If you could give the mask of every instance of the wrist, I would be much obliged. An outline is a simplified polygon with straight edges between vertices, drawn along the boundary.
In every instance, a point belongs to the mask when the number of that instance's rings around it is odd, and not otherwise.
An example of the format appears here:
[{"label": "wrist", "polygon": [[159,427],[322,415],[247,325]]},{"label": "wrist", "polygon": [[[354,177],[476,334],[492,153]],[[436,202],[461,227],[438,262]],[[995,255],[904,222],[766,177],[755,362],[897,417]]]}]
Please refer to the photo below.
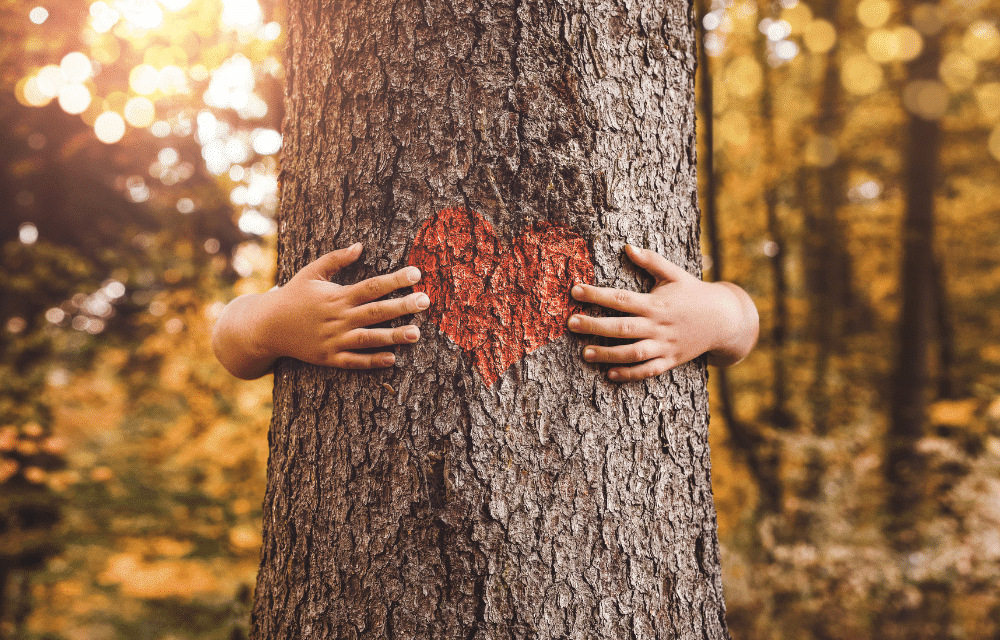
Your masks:
[{"label": "wrist", "polygon": [[717,342],[708,352],[708,363],[714,366],[724,367],[736,364],[747,356],[755,344],[759,330],[759,317],[753,301],[745,291],[732,283],[724,282],[709,283],[715,288],[720,331]]},{"label": "wrist", "polygon": [[277,341],[282,332],[278,328],[281,324],[279,315],[282,308],[282,289],[277,286],[265,292],[254,295],[251,307],[252,320],[246,324],[246,345],[249,353],[258,361],[273,361],[282,355],[280,345]]}]

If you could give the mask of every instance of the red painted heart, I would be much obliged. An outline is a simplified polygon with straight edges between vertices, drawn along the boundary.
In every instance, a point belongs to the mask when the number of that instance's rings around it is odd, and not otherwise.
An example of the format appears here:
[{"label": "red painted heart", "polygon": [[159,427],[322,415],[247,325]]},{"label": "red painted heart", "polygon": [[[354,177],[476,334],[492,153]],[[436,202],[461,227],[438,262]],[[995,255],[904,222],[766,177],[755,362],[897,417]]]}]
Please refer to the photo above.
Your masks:
[{"label": "red painted heart", "polygon": [[491,386],[515,361],[564,334],[569,316],[582,308],[570,298],[569,290],[574,282],[593,282],[594,270],[589,250],[581,237],[567,228],[538,222],[510,246],[505,246],[497,236],[489,222],[474,211],[459,207],[443,209],[425,223],[417,234],[408,262],[422,270],[423,278],[414,290],[426,292],[431,299],[430,316],[443,332],[465,352],[487,386]]}]

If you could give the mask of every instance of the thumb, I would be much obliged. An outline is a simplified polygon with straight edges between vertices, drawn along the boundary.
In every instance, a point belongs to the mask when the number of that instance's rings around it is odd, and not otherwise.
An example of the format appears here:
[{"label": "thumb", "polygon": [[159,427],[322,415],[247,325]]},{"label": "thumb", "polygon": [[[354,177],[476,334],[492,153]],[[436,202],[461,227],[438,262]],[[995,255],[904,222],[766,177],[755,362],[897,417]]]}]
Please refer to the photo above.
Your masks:
[{"label": "thumb", "polygon": [[649,273],[659,282],[675,282],[691,276],[686,270],[670,261],[656,252],[648,249],[641,249],[629,244],[625,248],[630,259]]},{"label": "thumb", "polygon": [[328,280],[343,268],[356,261],[361,253],[362,244],[360,242],[354,244],[349,247],[332,251],[321,256],[302,269],[305,272],[311,277],[319,279]]}]

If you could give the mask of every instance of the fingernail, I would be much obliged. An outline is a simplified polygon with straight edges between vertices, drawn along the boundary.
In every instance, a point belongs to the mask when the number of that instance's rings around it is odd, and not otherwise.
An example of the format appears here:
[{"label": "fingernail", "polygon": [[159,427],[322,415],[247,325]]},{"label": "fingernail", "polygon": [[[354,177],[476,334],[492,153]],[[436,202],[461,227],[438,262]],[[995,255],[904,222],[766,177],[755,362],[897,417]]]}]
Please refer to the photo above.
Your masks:
[{"label": "fingernail", "polygon": [[569,328],[574,329],[579,328],[581,324],[581,320],[578,316],[574,315],[569,319],[568,324]]},{"label": "fingernail", "polygon": [[395,356],[392,354],[388,354],[383,356],[382,360],[383,366],[392,366],[395,361]]},{"label": "fingernail", "polygon": [[421,277],[421,271],[416,267],[409,267],[407,270],[406,275],[409,281],[414,283],[419,281]]},{"label": "fingernail", "polygon": [[579,297],[583,295],[584,291],[582,287],[578,285],[575,285],[572,289],[571,293],[575,297]]},{"label": "fingernail", "polygon": [[415,327],[410,327],[404,331],[404,336],[407,340],[414,341],[419,338],[419,330]]},{"label": "fingernail", "polygon": [[615,370],[611,370],[608,374],[609,378],[613,380],[617,380],[620,376],[619,372]]},{"label": "fingernail", "polygon": [[349,250],[352,251],[361,247],[363,243],[357,242],[355,243],[349,247]]},{"label": "fingernail", "polygon": [[416,304],[418,308],[422,310],[428,308],[430,304],[429,297],[425,294],[420,294],[416,300]]},{"label": "fingernail", "polygon": [[585,348],[583,355],[585,360],[592,360],[596,355],[596,350],[592,348]]}]

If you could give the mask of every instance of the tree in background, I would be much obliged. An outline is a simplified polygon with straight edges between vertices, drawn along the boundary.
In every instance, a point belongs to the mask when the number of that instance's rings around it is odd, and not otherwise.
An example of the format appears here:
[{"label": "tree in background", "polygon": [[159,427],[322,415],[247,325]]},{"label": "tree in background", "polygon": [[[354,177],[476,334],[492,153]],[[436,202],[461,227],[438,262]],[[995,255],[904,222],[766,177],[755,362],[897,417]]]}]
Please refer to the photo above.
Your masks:
[{"label": "tree in background", "polygon": [[144,625],[202,634],[239,632],[247,621],[198,621],[205,611],[238,611],[248,599],[259,536],[253,522],[261,462],[252,443],[262,400],[211,374],[214,361],[196,339],[206,342],[212,304],[232,296],[229,288],[239,271],[249,275],[248,251],[235,249],[268,229],[267,209],[274,204],[277,113],[264,102],[281,69],[269,52],[282,31],[277,23],[266,23],[257,2],[245,3],[237,16],[206,13],[200,2],[0,3],[5,15],[0,30],[0,242],[0,372],[0,597],[0,638],[72,632],[100,638],[115,629],[125,637],[141,637]]}]

